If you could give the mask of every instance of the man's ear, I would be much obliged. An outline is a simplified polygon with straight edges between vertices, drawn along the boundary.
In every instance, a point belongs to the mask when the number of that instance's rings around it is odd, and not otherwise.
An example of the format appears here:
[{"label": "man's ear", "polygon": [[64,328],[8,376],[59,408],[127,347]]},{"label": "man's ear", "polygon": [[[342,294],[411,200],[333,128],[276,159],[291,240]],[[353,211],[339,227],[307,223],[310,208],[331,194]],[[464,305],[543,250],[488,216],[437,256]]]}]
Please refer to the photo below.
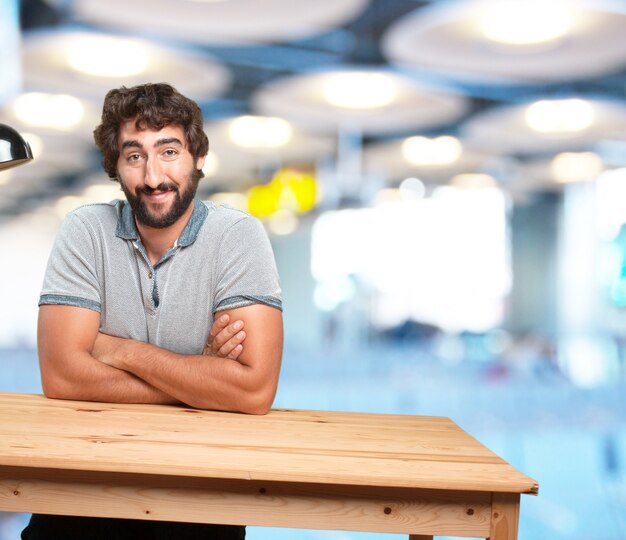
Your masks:
[{"label": "man's ear", "polygon": [[200,156],[196,161],[196,168],[197,170],[201,170],[205,164],[206,156]]}]

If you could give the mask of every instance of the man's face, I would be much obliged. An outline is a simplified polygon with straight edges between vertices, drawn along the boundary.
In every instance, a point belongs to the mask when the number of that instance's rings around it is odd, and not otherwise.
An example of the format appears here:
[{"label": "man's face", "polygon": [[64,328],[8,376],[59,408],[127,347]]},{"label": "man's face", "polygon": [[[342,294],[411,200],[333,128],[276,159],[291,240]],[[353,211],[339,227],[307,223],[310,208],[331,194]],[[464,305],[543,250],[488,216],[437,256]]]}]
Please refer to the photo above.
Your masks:
[{"label": "man's face", "polygon": [[139,224],[155,228],[164,228],[174,224],[188,211],[195,195],[199,179],[196,175],[196,170],[201,168],[204,163],[204,156],[195,160],[188,150],[185,136],[181,127],[173,124],[156,131],[150,129],[140,130],[136,128],[134,120],[128,120],[120,126],[118,141],[119,155],[117,168],[122,188]]}]

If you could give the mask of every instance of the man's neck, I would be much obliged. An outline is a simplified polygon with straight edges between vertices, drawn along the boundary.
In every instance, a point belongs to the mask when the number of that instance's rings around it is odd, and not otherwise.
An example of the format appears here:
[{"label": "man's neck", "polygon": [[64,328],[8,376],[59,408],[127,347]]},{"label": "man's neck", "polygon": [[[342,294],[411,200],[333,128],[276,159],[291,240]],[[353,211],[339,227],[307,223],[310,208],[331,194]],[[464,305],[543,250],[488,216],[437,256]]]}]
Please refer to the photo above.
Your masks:
[{"label": "man's neck", "polygon": [[141,241],[152,264],[156,264],[161,257],[171,248],[172,248],[190,219],[193,212],[195,203],[193,201],[185,212],[175,223],[168,227],[164,228],[156,228],[147,226],[135,220],[136,225]]}]

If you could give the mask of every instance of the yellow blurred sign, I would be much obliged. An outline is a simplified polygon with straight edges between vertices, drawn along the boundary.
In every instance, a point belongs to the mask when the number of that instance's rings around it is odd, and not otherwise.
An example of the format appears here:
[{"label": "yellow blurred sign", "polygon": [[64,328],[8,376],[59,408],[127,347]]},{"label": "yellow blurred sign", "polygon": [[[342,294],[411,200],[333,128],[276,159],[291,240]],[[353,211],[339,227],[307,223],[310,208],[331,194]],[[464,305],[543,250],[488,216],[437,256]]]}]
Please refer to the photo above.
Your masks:
[{"label": "yellow blurred sign", "polygon": [[248,192],[248,211],[253,215],[261,219],[267,218],[280,210],[290,210],[302,214],[306,213],[314,208],[317,198],[317,183],[315,177],[311,174],[294,169],[287,168],[278,170],[270,182],[264,185],[253,186]]}]

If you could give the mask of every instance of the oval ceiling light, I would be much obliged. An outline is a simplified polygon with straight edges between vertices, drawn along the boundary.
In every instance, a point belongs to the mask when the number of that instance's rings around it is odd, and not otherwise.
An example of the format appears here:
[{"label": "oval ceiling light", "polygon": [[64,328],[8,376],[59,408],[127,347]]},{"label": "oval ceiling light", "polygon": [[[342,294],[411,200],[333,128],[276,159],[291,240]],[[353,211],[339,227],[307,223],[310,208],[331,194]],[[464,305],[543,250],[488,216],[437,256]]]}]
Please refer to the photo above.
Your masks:
[{"label": "oval ceiling light", "polygon": [[373,109],[383,107],[392,103],[398,93],[393,80],[388,75],[381,73],[362,71],[355,72],[335,73],[328,74],[323,84],[324,97],[328,103],[338,107],[353,109]]},{"label": "oval ceiling light", "polygon": [[593,124],[595,116],[593,106],[585,100],[574,98],[573,99],[555,100],[540,100],[528,106],[525,112],[525,118],[527,123],[530,128],[540,133],[549,134],[563,134],[580,132],[588,128]]},{"label": "oval ceiling light", "polygon": [[468,119],[459,130],[459,135],[467,146],[475,150],[491,154],[550,154],[555,155],[560,152],[591,148],[605,140],[614,140],[623,134],[626,123],[626,104],[624,100],[587,98],[583,100],[562,100],[566,103],[555,100],[548,101],[546,105],[540,101],[491,108]]},{"label": "oval ceiling light", "polygon": [[564,2],[555,0],[548,2],[536,0],[500,0],[496,2],[488,2],[483,5],[479,19],[482,34],[489,40],[506,45],[522,46],[543,44],[561,39],[568,33],[572,20],[571,8]]},{"label": "oval ceiling light", "polygon": [[167,44],[165,40],[153,41],[145,39],[109,35],[103,32],[68,29],[60,29],[53,31],[32,32],[23,38],[22,47],[23,86],[34,91],[69,94],[93,103],[100,103],[108,90],[122,86],[130,87],[148,82],[167,82],[192,99],[204,101],[221,94],[229,87],[232,77],[229,70],[207,54],[188,47]]},{"label": "oval ceiling light", "polygon": [[74,20],[78,20],[100,27],[111,28],[135,34],[158,36],[183,42],[221,46],[289,41],[322,34],[329,30],[341,27],[358,16],[367,6],[369,0],[264,0],[208,1],[136,0],[72,0],[67,9]]},{"label": "oval ceiling light", "polygon": [[393,63],[418,70],[421,75],[428,70],[449,80],[491,85],[532,84],[567,81],[599,76],[622,69],[626,60],[626,13],[622,0],[478,0],[430,1],[394,21],[385,32],[381,40],[381,48],[385,56]]},{"label": "oval ceiling light", "polygon": [[402,154],[407,161],[413,165],[425,167],[442,167],[453,163],[458,160],[462,153],[462,146],[460,142],[457,138],[450,136],[441,136],[434,138],[429,138],[421,136],[413,136],[404,140],[401,146]]},{"label": "oval ceiling light", "polygon": [[307,73],[276,79],[260,87],[251,98],[252,110],[263,115],[280,117],[309,131],[336,134],[337,130],[355,130],[363,134],[375,134],[414,131],[418,131],[449,123],[457,119],[468,110],[468,100],[461,95],[416,82],[414,78],[385,69],[359,66],[347,66],[343,69],[316,69]]},{"label": "oval ceiling light", "polygon": [[287,145],[291,139],[293,131],[290,124],[281,118],[245,115],[237,118],[230,123],[229,130],[229,134],[232,141],[239,146],[246,148],[277,148]]},{"label": "oval ceiling light", "polygon": [[596,154],[592,152],[581,152],[577,153],[565,152],[556,156],[550,163],[550,171],[554,179],[560,183],[565,183],[589,180],[596,178],[604,169],[604,165],[601,158]]},{"label": "oval ceiling light", "polygon": [[63,94],[49,94],[33,92],[21,95],[13,103],[14,114],[19,120],[31,126],[68,130],[77,126],[81,121],[84,115],[84,109],[82,103],[75,97]]},{"label": "oval ceiling light", "polygon": [[148,52],[145,46],[133,40],[101,35],[77,34],[69,45],[66,53],[68,64],[74,69],[84,74],[100,77],[126,77],[141,74],[146,70],[149,60]]}]

